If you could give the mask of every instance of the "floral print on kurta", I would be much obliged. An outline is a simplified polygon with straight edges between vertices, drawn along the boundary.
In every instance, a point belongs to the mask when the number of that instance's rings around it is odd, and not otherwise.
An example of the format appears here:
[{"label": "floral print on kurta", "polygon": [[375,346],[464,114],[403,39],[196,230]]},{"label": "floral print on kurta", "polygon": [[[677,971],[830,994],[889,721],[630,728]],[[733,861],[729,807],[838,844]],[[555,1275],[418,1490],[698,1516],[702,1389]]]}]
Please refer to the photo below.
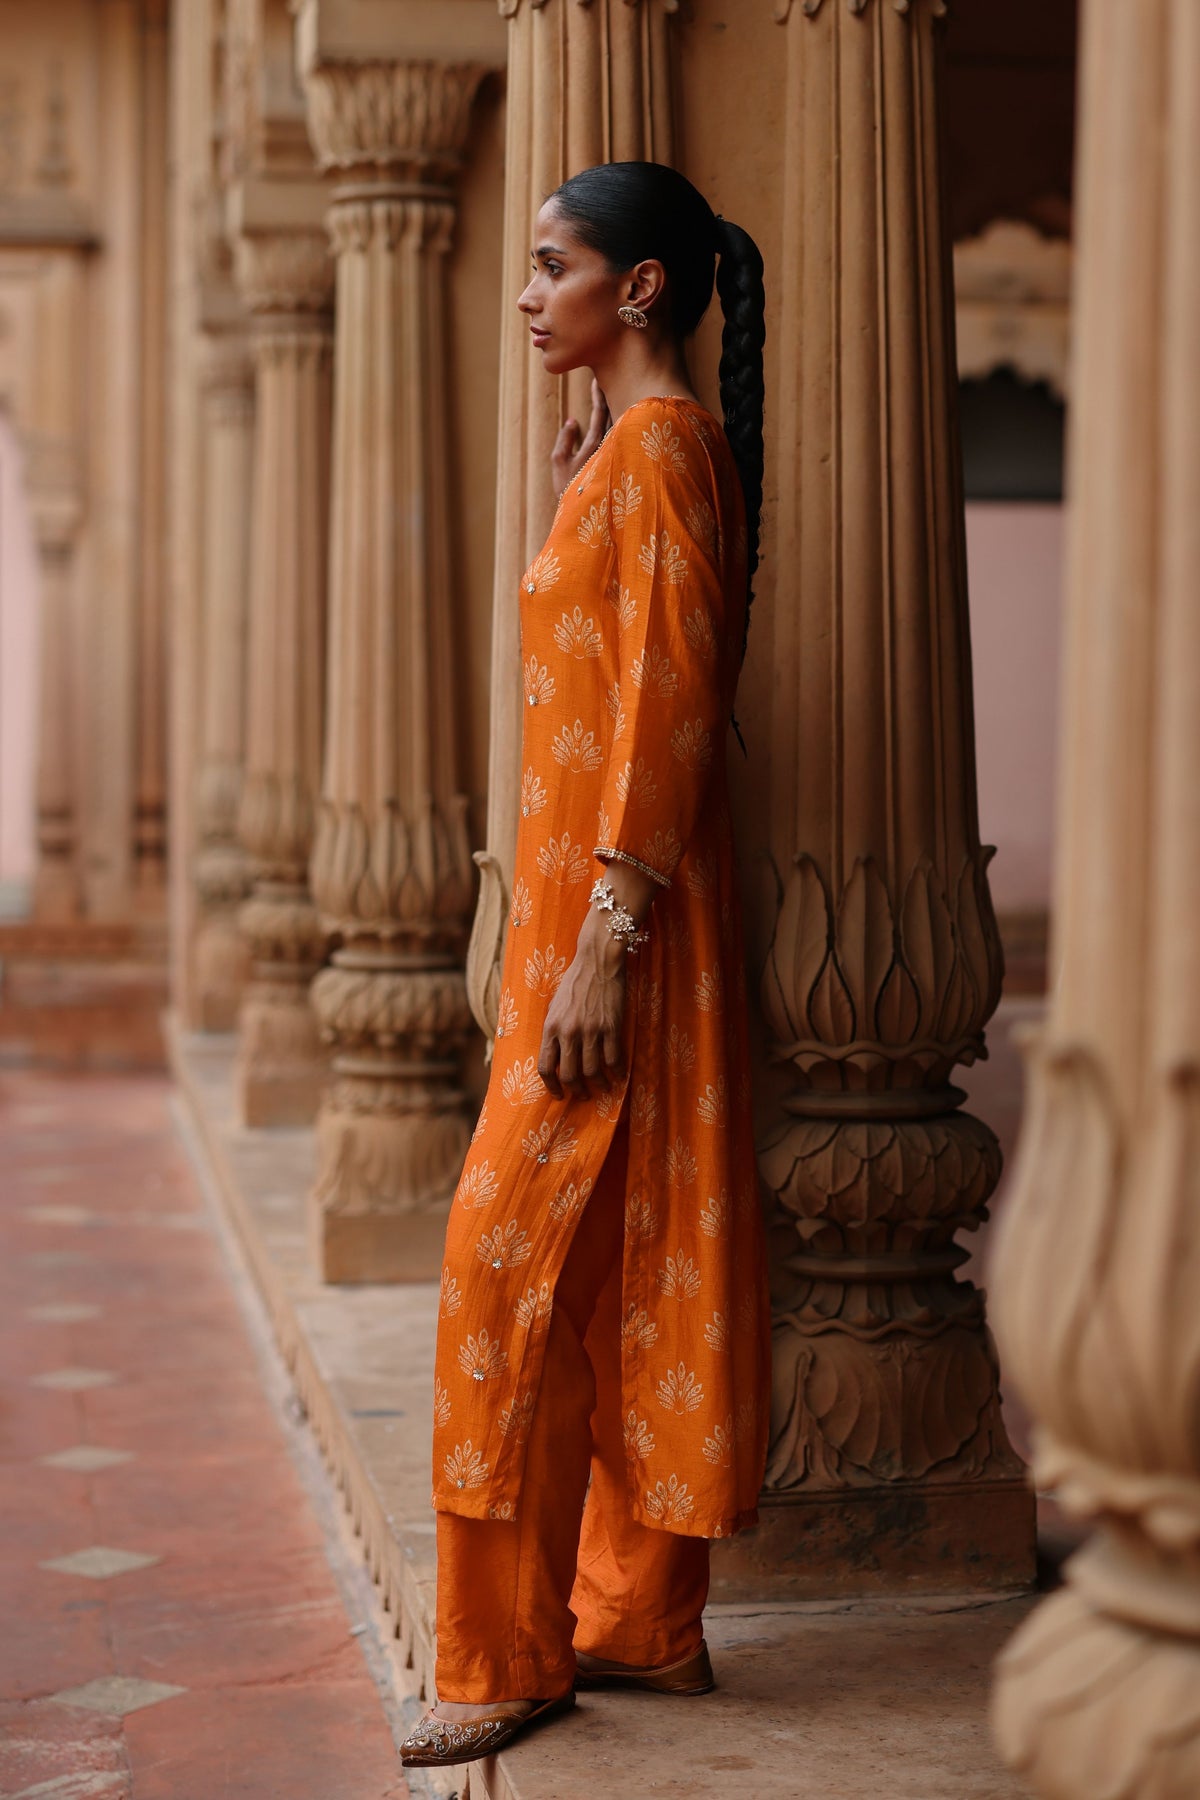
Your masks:
[{"label": "floral print on kurta", "polygon": [[[753,1523],[765,1456],[769,1371],[764,1252],[751,1126],[743,957],[725,764],[726,740],[745,629],[745,529],[738,475],[723,430],[701,406],[679,398],[651,398],[629,407],[564,494],[549,539],[520,584],[524,726],[519,832],[493,1062],[487,1094],[450,1214],[442,1282],[435,1383],[434,1506],[471,1517],[515,1518],[557,1277],[623,1111],[629,1124],[621,1359],[630,1511],[645,1524],[713,1538]],[[593,881],[611,858],[626,858],[661,884],[648,920],[649,942],[630,959],[625,1035],[629,1074],[622,1091],[595,1099],[549,1097],[536,1070],[546,1011],[575,950]]]}]

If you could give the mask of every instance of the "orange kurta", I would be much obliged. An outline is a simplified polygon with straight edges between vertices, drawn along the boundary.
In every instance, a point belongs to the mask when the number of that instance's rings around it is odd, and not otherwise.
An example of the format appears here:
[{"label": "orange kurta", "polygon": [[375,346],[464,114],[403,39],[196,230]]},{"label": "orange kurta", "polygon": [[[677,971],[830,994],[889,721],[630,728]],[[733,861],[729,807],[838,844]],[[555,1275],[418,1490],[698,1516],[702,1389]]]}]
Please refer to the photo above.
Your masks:
[{"label": "orange kurta", "polygon": [[[675,397],[642,400],[625,411],[562,498],[549,540],[524,577],[520,597],[525,701],[521,811],[497,1035],[489,1088],[449,1218],[436,1359],[434,1506],[475,1518],[515,1517],[556,1279],[624,1108],[630,1124],[622,1294],[622,1381],[631,1514],[646,1524],[712,1538],[753,1523],[766,1446],[769,1360],[765,1263],[751,1124],[743,955],[724,750],[744,637],[745,520],[736,468],[722,429],[703,407]],[[623,1090],[598,1100],[550,1097],[536,1071],[547,1006],[574,952],[593,882],[608,857],[626,857],[661,883],[648,923],[650,941],[630,960],[625,1038],[630,1073]]]}]

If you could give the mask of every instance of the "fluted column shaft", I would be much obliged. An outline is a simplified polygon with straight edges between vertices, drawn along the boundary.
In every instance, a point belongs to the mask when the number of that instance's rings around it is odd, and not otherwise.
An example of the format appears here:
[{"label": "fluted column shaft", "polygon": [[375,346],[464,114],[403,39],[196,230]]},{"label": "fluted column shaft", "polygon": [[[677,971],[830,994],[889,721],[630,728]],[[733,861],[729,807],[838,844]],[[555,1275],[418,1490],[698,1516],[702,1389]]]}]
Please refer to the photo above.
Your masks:
[{"label": "fluted column shaft", "polygon": [[321,818],[312,863],[313,887],[323,919],[339,941],[331,965],[315,982],[312,1003],[334,1051],[334,1080],[318,1119],[318,1174],[312,1203],[312,1244],[316,1264],[329,1280],[427,1279],[439,1264],[446,1211],[471,1128],[458,1068],[469,1025],[463,969],[472,869],[457,750],[456,610],[448,465],[445,262],[454,219],[454,178],[482,68],[424,62],[323,66],[308,77],[310,126],[321,162],[338,173],[329,219],[337,273],[328,725]]},{"label": "fluted column shaft", "polygon": [[255,1126],[311,1123],[328,1070],[308,998],[310,985],[324,958],[325,937],[307,882],[320,775],[323,737],[328,529],[332,265],[323,232],[263,231],[241,237],[237,249],[237,277],[255,318],[256,417],[251,538],[246,766],[239,810],[239,837],[255,868],[253,893],[240,912],[240,925],[250,947],[253,978],[240,1015],[236,1089],[241,1120]]},{"label": "fluted column shaft", "polygon": [[1001,1750],[1035,1793],[1053,1800],[1184,1800],[1200,1792],[1200,815],[1200,607],[1200,14],[1190,0],[1084,0],[1082,29],[1078,237],[1061,789],[1054,908],[1057,981],[1031,1070],[1031,1094],[996,1271],[996,1311],[1002,1347],[1035,1418],[1036,1473],[1069,1510],[1099,1527],[1067,1568],[1067,1582],[1022,1628],[999,1664],[995,1716]]},{"label": "fluted column shaft", "polygon": [[78,857],[78,798],[75,688],[71,664],[73,636],[72,603],[77,518],[64,519],[53,508],[36,520],[39,555],[39,705],[36,810],[38,862],[34,888],[34,911],[38,921],[66,921],[78,916],[83,906]]},{"label": "fluted column shaft", "polygon": [[197,1022],[203,1031],[233,1030],[248,970],[248,950],[238,925],[237,909],[250,887],[250,865],[236,833],[245,750],[246,638],[254,404],[253,369],[249,347],[242,338],[217,337],[209,340],[201,406],[203,547],[201,600],[200,747],[196,780],[196,828],[198,843],[194,875],[200,908],[193,950],[193,989]]},{"label": "fluted column shaft", "polygon": [[761,993],[783,1117],[763,1140],[759,1167],[774,1199],[775,1407],[764,1530],[746,1553],[774,1574],[774,1592],[1014,1585],[1033,1576],[1033,1507],[1001,1423],[997,1371],[979,1290],[957,1279],[957,1232],[978,1227],[1001,1169],[998,1143],[984,1124],[961,1113],[951,1070],[984,1052],[984,1027],[998,999],[1002,965],[977,824],[962,500],[959,486],[951,267],[940,174],[941,0],[776,0],[789,69],[782,297],[784,319],[797,321],[782,346],[778,425],[780,508],[771,548],[781,574],[774,616],[769,833],[777,880]]},{"label": "fluted column shaft", "polygon": [[600,162],[622,160],[674,161],[672,70],[675,0],[602,0],[583,8],[574,0],[501,0],[501,11],[509,20],[504,248],[503,322],[490,707],[487,848],[475,855],[481,882],[467,965],[468,992],[474,1017],[489,1041],[495,1032],[520,791],[521,692],[513,673],[519,665],[519,618],[514,599],[521,573],[539,550],[552,524],[555,500],[549,474],[552,447],[565,415],[587,418],[591,407],[586,371],[564,379],[546,375],[514,307],[527,281],[532,226],[544,198],[570,175]]}]

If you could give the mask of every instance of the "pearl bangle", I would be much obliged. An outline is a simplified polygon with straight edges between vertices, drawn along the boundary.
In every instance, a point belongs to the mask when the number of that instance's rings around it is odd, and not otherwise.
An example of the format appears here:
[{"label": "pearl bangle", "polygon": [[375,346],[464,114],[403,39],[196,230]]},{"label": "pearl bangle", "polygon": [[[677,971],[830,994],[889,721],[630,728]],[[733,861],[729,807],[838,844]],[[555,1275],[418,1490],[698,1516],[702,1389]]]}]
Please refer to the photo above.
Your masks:
[{"label": "pearl bangle", "polygon": [[642,944],[649,941],[649,933],[639,929],[631,913],[619,903],[612,888],[601,879],[597,877],[590,895],[590,900],[598,909],[609,913],[609,931],[628,952],[633,952]]}]

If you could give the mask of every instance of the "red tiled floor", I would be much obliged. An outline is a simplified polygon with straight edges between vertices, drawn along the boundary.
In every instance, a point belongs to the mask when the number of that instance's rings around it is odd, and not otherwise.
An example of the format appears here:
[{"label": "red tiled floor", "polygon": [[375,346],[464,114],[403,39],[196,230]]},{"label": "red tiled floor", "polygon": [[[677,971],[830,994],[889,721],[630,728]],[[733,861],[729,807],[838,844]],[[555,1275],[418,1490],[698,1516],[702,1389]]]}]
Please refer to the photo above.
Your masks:
[{"label": "red tiled floor", "polygon": [[[61,1795],[72,1800],[400,1800],[406,1791],[380,1701],[343,1608],[315,1520],[258,1377],[251,1347],[192,1175],[168,1117],[169,1084],[157,1076],[70,1076],[20,1071],[0,1076],[0,1610],[0,1796]],[[57,1693],[117,1674],[185,1690],[117,1718],[57,1700]],[[42,1563],[97,1545],[159,1558],[156,1563],[100,1581],[41,1567]],[[90,1474],[48,1466],[40,1458],[85,1444],[134,1453],[131,1459]],[[34,1385],[36,1376],[64,1368],[108,1370],[112,1383],[70,1391]],[[95,1304],[97,1316],[68,1322],[35,1318],[30,1309],[66,1303]],[[55,1216],[57,1208],[85,1208],[87,1217]]]}]

